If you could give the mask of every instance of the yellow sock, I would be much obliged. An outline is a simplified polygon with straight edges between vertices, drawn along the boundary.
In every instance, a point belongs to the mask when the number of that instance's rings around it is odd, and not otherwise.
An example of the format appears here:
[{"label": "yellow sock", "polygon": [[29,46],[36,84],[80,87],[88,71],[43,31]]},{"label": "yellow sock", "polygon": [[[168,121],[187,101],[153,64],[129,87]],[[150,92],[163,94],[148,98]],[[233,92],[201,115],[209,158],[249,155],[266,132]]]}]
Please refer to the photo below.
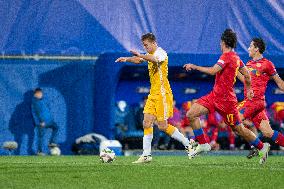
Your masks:
[{"label": "yellow sock", "polygon": [[180,132],[177,128],[169,124],[168,123],[168,128],[166,129],[166,133],[173,138],[177,140],[183,144],[184,146],[188,146],[189,144],[189,140],[181,133]]},{"label": "yellow sock", "polygon": [[144,131],[144,135],[154,134],[153,133],[153,127],[149,127],[151,128],[145,128]]},{"label": "yellow sock", "polygon": [[170,136],[172,136],[172,135],[176,129],[175,127],[169,124],[168,125],[168,126],[165,132]]}]

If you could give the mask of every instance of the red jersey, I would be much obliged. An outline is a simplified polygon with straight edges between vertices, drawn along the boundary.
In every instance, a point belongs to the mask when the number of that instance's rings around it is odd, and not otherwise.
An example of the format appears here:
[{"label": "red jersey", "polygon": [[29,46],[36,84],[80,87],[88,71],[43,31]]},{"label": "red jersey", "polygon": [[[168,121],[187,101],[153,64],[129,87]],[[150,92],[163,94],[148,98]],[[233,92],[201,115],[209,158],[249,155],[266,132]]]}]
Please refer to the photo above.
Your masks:
[{"label": "red jersey", "polygon": [[[251,60],[245,65],[247,66],[251,76],[251,84],[254,94],[254,95],[253,99],[264,100],[265,98],[265,93],[267,86],[267,84],[271,76],[277,74],[275,67],[272,62],[271,62],[265,58],[263,58],[257,61]],[[244,91],[246,96],[247,93],[246,88]]]},{"label": "red jersey", "polygon": [[213,90],[214,97],[220,101],[225,102],[223,101],[230,102],[237,102],[236,93],[235,95],[234,88],[234,84],[236,80],[236,76],[239,68],[243,67],[244,65],[237,54],[235,52],[231,51],[232,52],[223,53],[219,59],[217,63],[222,69],[221,71],[216,74],[215,82]]}]

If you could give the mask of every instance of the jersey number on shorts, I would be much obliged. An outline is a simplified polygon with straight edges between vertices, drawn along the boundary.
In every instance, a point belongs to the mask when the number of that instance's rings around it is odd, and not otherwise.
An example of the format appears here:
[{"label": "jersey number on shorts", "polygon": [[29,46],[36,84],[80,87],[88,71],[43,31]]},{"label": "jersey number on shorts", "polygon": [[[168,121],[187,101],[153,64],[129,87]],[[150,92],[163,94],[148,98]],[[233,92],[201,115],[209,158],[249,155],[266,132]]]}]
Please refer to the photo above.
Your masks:
[{"label": "jersey number on shorts", "polygon": [[228,123],[231,123],[229,124],[233,126],[234,124],[234,114],[227,114],[227,119]]}]

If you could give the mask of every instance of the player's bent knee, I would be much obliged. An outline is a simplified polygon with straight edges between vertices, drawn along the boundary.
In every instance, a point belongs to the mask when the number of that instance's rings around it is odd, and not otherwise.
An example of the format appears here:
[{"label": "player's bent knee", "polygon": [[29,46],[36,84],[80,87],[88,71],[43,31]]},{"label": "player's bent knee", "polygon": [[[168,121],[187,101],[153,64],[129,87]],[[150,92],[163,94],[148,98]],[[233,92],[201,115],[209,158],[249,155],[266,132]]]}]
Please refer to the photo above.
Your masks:
[{"label": "player's bent knee", "polygon": [[166,131],[167,127],[168,129],[168,125],[167,121],[161,121],[163,122],[158,122],[158,128],[163,131]]},{"label": "player's bent knee", "polygon": [[197,117],[197,116],[194,112],[194,111],[189,110],[186,114],[186,115],[190,121],[192,121],[196,119]]},{"label": "player's bent knee", "polygon": [[143,127],[144,129],[149,128],[152,126],[152,122],[147,120],[144,120],[143,123]]}]

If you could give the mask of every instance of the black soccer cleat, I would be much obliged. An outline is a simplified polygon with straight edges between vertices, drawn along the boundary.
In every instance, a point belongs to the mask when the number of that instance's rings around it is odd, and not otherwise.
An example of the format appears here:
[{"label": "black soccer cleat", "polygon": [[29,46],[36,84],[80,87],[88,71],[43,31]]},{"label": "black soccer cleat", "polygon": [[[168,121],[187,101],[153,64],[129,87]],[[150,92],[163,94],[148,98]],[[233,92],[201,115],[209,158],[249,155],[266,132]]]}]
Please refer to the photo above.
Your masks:
[{"label": "black soccer cleat", "polygon": [[259,155],[259,151],[255,148],[252,148],[249,152],[249,154],[247,156],[248,159],[250,159]]}]

